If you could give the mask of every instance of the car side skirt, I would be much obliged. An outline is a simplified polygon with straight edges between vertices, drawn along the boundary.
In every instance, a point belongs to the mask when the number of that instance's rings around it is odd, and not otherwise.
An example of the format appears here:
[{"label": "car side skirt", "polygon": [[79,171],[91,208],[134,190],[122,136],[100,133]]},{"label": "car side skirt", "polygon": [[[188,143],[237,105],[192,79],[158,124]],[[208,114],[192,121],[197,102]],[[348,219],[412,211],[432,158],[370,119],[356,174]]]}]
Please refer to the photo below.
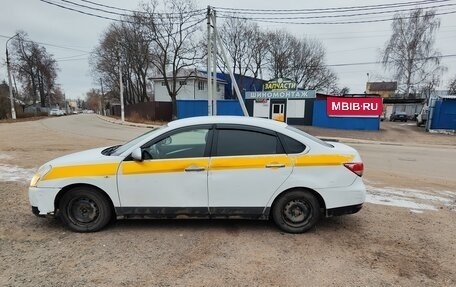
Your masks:
[{"label": "car side skirt", "polygon": [[216,207],[212,208],[204,207],[116,207],[115,210],[118,218],[133,218],[156,219],[161,219],[165,218],[172,219],[183,219],[187,218],[192,219],[256,219],[267,220],[269,217],[269,212],[270,208],[258,207]]}]

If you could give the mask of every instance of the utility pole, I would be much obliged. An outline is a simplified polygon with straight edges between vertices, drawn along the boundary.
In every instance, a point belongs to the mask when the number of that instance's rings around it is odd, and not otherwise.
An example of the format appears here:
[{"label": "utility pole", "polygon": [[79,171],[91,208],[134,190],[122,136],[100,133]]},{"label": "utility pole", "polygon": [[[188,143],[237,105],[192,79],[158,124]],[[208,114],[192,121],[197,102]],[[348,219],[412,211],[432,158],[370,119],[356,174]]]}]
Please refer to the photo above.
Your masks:
[{"label": "utility pole", "polygon": [[233,71],[229,62],[223,46],[222,47],[222,42],[220,38],[220,35],[218,34],[216,28],[215,30],[215,34],[217,38],[217,42],[219,45],[219,49],[227,67],[228,72],[229,70],[231,80],[237,96],[239,102],[244,115],[244,116],[249,117],[249,115],[245,105],[234,75]]},{"label": "utility pole", "polygon": [[16,118],[16,114],[14,104],[13,94],[12,87],[11,73],[10,68],[10,64],[8,50],[8,42],[15,37],[19,35],[17,34],[15,34],[15,35],[9,38],[6,42],[6,52],[7,70],[9,86],[10,101],[11,109],[11,116],[14,121]]},{"label": "utility pole", "polygon": [[[124,123],[125,119],[124,112],[124,108],[123,91],[123,85],[122,74],[121,61],[120,48],[119,50],[118,58],[119,60],[119,79],[120,95],[121,113],[121,122]],[[120,45],[120,40],[119,42],[119,47]]]},{"label": "utility pole", "polygon": [[208,6],[207,9],[207,77],[208,99],[208,116],[212,116],[213,114],[213,106],[212,108],[213,100],[212,89],[211,70],[211,59],[212,47],[211,42],[212,44],[211,37],[211,20],[212,10],[210,6]]},{"label": "utility pole", "polygon": [[100,78],[101,92],[101,97],[100,101],[101,107],[101,112],[104,117],[105,115],[104,102],[104,98],[103,83],[102,78]]},{"label": "utility pole", "polygon": [[218,100],[217,93],[217,50],[216,29],[216,12],[217,11],[213,10],[212,17],[213,33],[212,37],[213,43],[213,54],[212,58],[213,62],[212,64],[213,74],[213,92],[212,92],[215,99],[213,102],[213,115],[217,115],[217,98]]}]

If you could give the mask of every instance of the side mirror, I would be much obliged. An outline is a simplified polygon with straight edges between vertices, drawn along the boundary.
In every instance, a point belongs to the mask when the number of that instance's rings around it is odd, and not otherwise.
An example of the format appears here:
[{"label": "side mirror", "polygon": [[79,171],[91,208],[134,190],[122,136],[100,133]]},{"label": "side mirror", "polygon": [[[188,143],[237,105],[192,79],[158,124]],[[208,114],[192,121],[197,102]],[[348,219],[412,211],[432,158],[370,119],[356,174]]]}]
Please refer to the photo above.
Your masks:
[{"label": "side mirror", "polygon": [[172,143],[172,138],[170,137],[168,137],[163,140],[162,141],[162,145],[168,145]]},{"label": "side mirror", "polygon": [[137,148],[135,149],[134,149],[131,155],[134,160],[137,161],[141,161],[139,162],[143,161],[142,155],[142,151],[141,148]]}]

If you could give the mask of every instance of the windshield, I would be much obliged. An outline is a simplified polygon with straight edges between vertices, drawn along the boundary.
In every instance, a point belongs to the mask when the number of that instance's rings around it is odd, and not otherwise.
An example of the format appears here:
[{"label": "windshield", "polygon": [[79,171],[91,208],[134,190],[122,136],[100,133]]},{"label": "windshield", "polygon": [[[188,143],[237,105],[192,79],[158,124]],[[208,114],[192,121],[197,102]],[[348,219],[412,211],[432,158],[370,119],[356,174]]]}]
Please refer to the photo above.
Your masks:
[{"label": "windshield", "polygon": [[153,129],[135,138],[128,142],[123,145],[117,147],[111,154],[112,155],[119,155],[142,141],[158,131],[166,127],[167,127],[167,125],[163,125],[163,126],[156,128]]},{"label": "windshield", "polygon": [[334,146],[324,141],[309,134],[301,130],[291,126],[287,126],[286,128],[295,132],[311,140],[327,147],[334,147]]}]

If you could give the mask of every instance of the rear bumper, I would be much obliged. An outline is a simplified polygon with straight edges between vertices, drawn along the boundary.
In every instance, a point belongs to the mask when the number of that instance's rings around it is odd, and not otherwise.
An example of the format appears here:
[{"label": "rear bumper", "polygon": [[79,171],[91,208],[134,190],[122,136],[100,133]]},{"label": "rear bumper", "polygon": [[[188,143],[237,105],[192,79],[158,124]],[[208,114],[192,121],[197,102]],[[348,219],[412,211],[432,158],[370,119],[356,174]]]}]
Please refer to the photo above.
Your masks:
[{"label": "rear bumper", "polygon": [[349,214],[353,214],[358,212],[362,208],[363,204],[356,204],[358,205],[354,205],[348,206],[335,208],[329,209],[326,210],[326,215],[327,217],[338,216]]}]

